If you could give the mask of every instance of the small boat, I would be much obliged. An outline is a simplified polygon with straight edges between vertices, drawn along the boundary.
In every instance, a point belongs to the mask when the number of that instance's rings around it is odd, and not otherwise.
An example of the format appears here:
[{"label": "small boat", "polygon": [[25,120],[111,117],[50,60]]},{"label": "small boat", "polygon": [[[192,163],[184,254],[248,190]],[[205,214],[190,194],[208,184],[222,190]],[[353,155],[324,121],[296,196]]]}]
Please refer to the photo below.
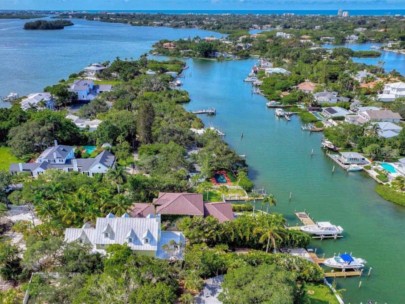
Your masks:
[{"label": "small boat", "polygon": [[344,270],[349,269],[361,269],[365,267],[366,262],[364,259],[352,257],[350,254],[345,253],[331,258],[326,259],[323,264],[328,267],[336,269],[340,269]]},{"label": "small boat", "polygon": [[353,165],[349,165],[349,166],[346,170],[349,172],[353,172],[362,171],[363,169],[363,167],[355,164],[351,164]]},{"label": "small boat", "polygon": [[322,148],[337,152],[339,150],[338,147],[335,146],[331,141],[324,139],[321,144]]},{"label": "small boat", "polygon": [[275,111],[275,115],[278,117],[284,117],[285,115],[285,111],[283,109],[277,108]]},{"label": "small boat", "polygon": [[270,101],[266,103],[266,106],[270,108],[274,108],[280,106],[280,102],[272,101]]},{"label": "small boat", "polygon": [[181,86],[182,84],[182,82],[178,79],[176,79],[174,83],[176,87],[177,86]]},{"label": "small boat", "polygon": [[318,222],[314,224],[316,225],[306,225],[301,227],[300,230],[307,233],[317,236],[337,236],[342,234],[343,230],[344,229],[340,226],[333,225],[329,222]]},{"label": "small boat", "polygon": [[246,78],[245,77],[244,82],[254,82],[258,80],[258,78],[256,77],[252,77],[250,76]]},{"label": "small boat", "polygon": [[10,102],[15,100],[19,98],[19,94],[14,92],[11,92],[10,94],[3,98],[1,99],[5,102]]},{"label": "small boat", "polygon": [[291,118],[289,114],[285,114],[284,117],[288,122],[289,120],[290,122]]}]

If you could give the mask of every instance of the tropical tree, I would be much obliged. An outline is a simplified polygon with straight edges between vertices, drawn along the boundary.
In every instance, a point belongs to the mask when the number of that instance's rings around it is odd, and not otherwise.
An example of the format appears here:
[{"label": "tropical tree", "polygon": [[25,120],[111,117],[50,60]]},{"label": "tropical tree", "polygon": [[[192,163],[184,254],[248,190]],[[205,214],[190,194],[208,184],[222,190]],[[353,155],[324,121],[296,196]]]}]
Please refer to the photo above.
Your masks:
[{"label": "tropical tree", "polygon": [[276,206],[277,202],[274,196],[275,195],[269,194],[271,195],[267,195],[263,198],[262,203],[266,205],[267,205],[267,213],[269,213],[269,207],[274,206]]},{"label": "tropical tree", "polygon": [[112,183],[116,185],[117,189],[117,192],[120,193],[121,191],[120,186],[126,182],[127,180],[127,176],[125,171],[123,167],[117,166],[117,167],[107,172],[107,177]]},{"label": "tropical tree", "polygon": [[271,217],[261,216],[258,217],[258,224],[253,231],[254,235],[258,235],[260,243],[266,244],[266,252],[269,252],[270,245],[275,253],[277,249],[277,241],[282,241],[286,231],[283,225],[283,220],[277,215]]},{"label": "tropical tree", "polygon": [[206,201],[210,200],[209,199],[209,191],[213,188],[212,183],[208,182],[209,181],[204,181],[197,186],[197,190],[198,192],[204,194],[202,195],[206,195],[205,200]]}]

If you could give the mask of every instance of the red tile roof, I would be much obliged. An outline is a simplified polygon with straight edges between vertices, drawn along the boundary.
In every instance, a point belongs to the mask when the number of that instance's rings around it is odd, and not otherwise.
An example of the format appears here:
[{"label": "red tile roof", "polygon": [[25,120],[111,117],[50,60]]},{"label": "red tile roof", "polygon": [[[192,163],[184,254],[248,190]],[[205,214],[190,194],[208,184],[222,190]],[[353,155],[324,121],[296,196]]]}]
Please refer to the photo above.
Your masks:
[{"label": "red tile roof", "polygon": [[[154,200],[154,203],[157,207],[155,212],[159,214],[176,215],[203,216],[208,216],[210,215],[216,218],[221,222],[222,222],[234,219],[234,214],[232,210],[232,205],[229,203],[204,203],[202,194],[186,193],[160,193],[158,198]],[[150,214],[154,214],[155,210],[153,204],[136,203],[129,209],[129,214],[133,217],[145,217]]]},{"label": "red tile roof", "polygon": [[227,221],[232,220],[235,218],[232,208],[232,205],[229,203],[222,202],[220,203],[207,203],[204,205],[205,209],[205,216],[212,216],[219,220],[220,223]]},{"label": "red tile roof", "polygon": [[158,198],[156,199],[154,203],[159,206],[156,211],[160,214],[170,214],[185,215],[204,216],[204,207],[203,198],[202,194],[186,193],[160,193]]},{"label": "red tile roof", "polygon": [[154,207],[152,204],[142,203],[134,203],[128,211],[131,217],[145,217],[150,214],[154,214],[155,210],[154,211]]},{"label": "red tile roof", "polygon": [[297,87],[298,89],[305,92],[313,92],[315,90],[316,84],[313,83],[309,81],[304,81],[306,82],[300,83]]}]

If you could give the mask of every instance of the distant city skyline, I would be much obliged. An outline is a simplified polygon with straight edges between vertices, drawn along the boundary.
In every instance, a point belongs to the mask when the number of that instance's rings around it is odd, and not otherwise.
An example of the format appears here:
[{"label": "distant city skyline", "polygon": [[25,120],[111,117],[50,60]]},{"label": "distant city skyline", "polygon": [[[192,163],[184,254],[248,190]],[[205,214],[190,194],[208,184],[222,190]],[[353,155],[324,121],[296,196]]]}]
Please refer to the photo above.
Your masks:
[{"label": "distant city skyline", "polygon": [[405,0],[0,0],[0,10],[106,10],[336,10],[340,9],[347,10],[370,10],[405,9]]}]

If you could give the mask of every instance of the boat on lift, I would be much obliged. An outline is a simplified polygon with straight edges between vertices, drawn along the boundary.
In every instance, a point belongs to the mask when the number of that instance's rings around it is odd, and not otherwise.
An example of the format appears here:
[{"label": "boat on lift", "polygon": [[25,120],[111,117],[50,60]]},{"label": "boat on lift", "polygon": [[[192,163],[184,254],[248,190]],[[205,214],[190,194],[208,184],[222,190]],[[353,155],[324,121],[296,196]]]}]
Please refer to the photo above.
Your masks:
[{"label": "boat on lift", "polygon": [[301,227],[300,230],[309,234],[316,236],[325,237],[338,236],[342,234],[344,230],[341,226],[337,226],[332,224],[329,222],[317,222],[313,225],[306,225]]},{"label": "boat on lift", "polygon": [[356,270],[364,268],[366,263],[368,263],[363,259],[354,257],[350,254],[344,253],[346,254],[342,254],[326,259],[323,263],[324,265],[331,268],[345,270],[352,269]]},{"label": "boat on lift", "polygon": [[278,117],[284,117],[285,115],[285,111],[283,109],[277,108],[275,111],[275,115]]}]

